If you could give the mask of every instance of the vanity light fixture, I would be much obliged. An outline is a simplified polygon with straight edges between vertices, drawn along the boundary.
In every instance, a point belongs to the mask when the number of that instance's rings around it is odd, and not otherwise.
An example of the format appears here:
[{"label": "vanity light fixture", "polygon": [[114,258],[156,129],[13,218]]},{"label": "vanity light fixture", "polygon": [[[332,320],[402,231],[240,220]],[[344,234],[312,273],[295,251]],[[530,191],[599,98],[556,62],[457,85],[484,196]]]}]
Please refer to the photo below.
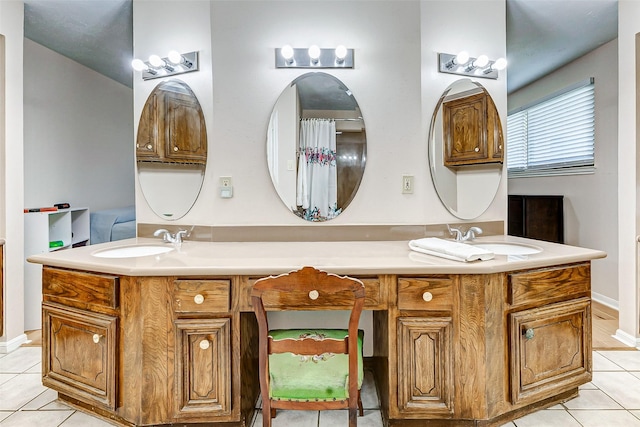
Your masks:
[{"label": "vanity light fixture", "polygon": [[344,45],[340,45],[336,47],[335,52],[336,61],[338,64],[342,64],[347,54],[347,49]]},{"label": "vanity light fixture", "polygon": [[321,48],[314,44],[308,48],[293,48],[289,45],[275,49],[275,64],[276,68],[354,68],[354,49],[349,49],[342,45],[340,45],[335,48]]},{"label": "vanity light fixture", "polygon": [[317,65],[319,61],[319,58],[321,53],[320,49],[317,45],[313,45],[309,47],[308,52],[309,57],[311,62],[313,65]]},{"label": "vanity light fixture", "polygon": [[198,51],[181,54],[176,51],[171,51],[166,57],[162,58],[155,54],[150,56],[146,62],[136,58],[131,63],[134,70],[142,72],[142,79],[145,80],[170,76],[194,71],[198,71],[199,67],[198,60]]},{"label": "vanity light fixture", "polygon": [[464,51],[460,51],[456,56],[452,56],[452,57],[445,65],[446,68],[450,70],[451,69],[456,66],[458,66],[466,64],[469,60],[469,56],[468,52]]},{"label": "vanity light fixture", "polygon": [[292,65],[294,61],[294,52],[293,48],[289,45],[286,45],[281,48],[281,52],[280,52],[287,65]]},{"label": "vanity light fixture", "polygon": [[438,60],[439,72],[474,77],[480,77],[484,78],[497,79],[499,75],[499,71],[506,68],[507,62],[505,58],[500,58],[494,61],[490,60],[487,55],[481,55],[476,58],[470,57],[464,50],[456,55],[442,53],[438,53]]},{"label": "vanity light fixture", "polygon": [[488,65],[489,61],[488,56],[486,55],[481,55],[477,58],[468,62],[465,71],[469,72],[475,70],[479,68],[484,68]]},{"label": "vanity light fixture", "polygon": [[484,74],[491,73],[489,72],[496,71],[500,71],[506,68],[507,64],[507,60],[504,58],[500,58],[495,61],[489,63],[489,64],[483,71]]}]

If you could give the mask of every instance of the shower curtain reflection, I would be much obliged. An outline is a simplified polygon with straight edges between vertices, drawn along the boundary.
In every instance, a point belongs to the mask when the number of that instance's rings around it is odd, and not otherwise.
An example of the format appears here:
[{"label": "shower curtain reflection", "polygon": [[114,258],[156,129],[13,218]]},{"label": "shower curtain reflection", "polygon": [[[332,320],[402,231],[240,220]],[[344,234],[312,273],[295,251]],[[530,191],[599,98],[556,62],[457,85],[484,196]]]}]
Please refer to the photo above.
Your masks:
[{"label": "shower curtain reflection", "polygon": [[297,214],[309,221],[324,221],[336,217],[341,211],[337,204],[336,136],[336,128],[334,120],[320,119],[301,119],[298,158],[298,164],[296,200],[298,208]]}]

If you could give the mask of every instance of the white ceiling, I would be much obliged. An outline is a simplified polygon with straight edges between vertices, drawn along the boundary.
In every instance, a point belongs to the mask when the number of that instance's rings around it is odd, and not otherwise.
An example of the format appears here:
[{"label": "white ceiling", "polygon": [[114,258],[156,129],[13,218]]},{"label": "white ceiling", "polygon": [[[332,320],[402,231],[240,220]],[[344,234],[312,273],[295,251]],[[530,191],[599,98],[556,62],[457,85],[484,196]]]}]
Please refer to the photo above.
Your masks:
[{"label": "white ceiling", "polygon": [[[617,18],[618,0],[507,0],[507,26],[508,92],[514,91],[617,37]],[[132,0],[25,0],[25,37],[56,51],[127,86],[132,87],[132,72],[130,64],[132,57]]]},{"label": "white ceiling", "polygon": [[102,74],[132,88],[133,72],[131,62],[133,53],[132,30],[132,0],[24,0],[25,37],[74,60]]},{"label": "white ceiling", "polygon": [[618,33],[618,0],[507,0],[507,58],[509,63],[507,77],[508,92],[514,91],[580,57],[594,49],[616,38]]}]

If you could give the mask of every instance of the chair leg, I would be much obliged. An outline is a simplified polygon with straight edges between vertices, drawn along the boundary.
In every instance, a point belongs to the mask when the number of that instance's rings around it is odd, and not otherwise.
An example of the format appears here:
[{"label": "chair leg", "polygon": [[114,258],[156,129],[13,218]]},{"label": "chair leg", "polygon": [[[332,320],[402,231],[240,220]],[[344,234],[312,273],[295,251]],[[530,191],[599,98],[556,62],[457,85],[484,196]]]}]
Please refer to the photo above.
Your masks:
[{"label": "chair leg", "polygon": [[270,403],[268,399],[267,400],[263,400],[262,405],[262,409],[263,427],[271,427],[271,420],[272,416],[271,416],[275,411],[275,409],[270,407]]},{"label": "chair leg", "polygon": [[275,418],[276,416],[276,410],[275,408],[271,408],[270,413],[271,418]]},{"label": "chair leg", "polygon": [[359,416],[363,417],[363,406],[361,398],[361,392],[362,391],[358,390],[358,397],[357,401]]},{"label": "chair leg", "polygon": [[349,427],[357,427],[357,408],[352,408],[350,407],[348,411],[349,413]]}]

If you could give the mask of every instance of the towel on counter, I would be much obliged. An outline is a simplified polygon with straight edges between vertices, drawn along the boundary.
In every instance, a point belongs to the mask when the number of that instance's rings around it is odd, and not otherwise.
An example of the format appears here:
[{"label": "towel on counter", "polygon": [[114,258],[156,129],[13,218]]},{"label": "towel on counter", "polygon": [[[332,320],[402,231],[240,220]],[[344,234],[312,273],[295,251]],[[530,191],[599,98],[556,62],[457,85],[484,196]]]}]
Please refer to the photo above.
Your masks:
[{"label": "towel on counter", "polygon": [[468,262],[478,260],[488,260],[493,259],[495,255],[493,252],[468,244],[441,239],[439,238],[431,237],[412,240],[408,243],[411,250],[456,261]]}]

